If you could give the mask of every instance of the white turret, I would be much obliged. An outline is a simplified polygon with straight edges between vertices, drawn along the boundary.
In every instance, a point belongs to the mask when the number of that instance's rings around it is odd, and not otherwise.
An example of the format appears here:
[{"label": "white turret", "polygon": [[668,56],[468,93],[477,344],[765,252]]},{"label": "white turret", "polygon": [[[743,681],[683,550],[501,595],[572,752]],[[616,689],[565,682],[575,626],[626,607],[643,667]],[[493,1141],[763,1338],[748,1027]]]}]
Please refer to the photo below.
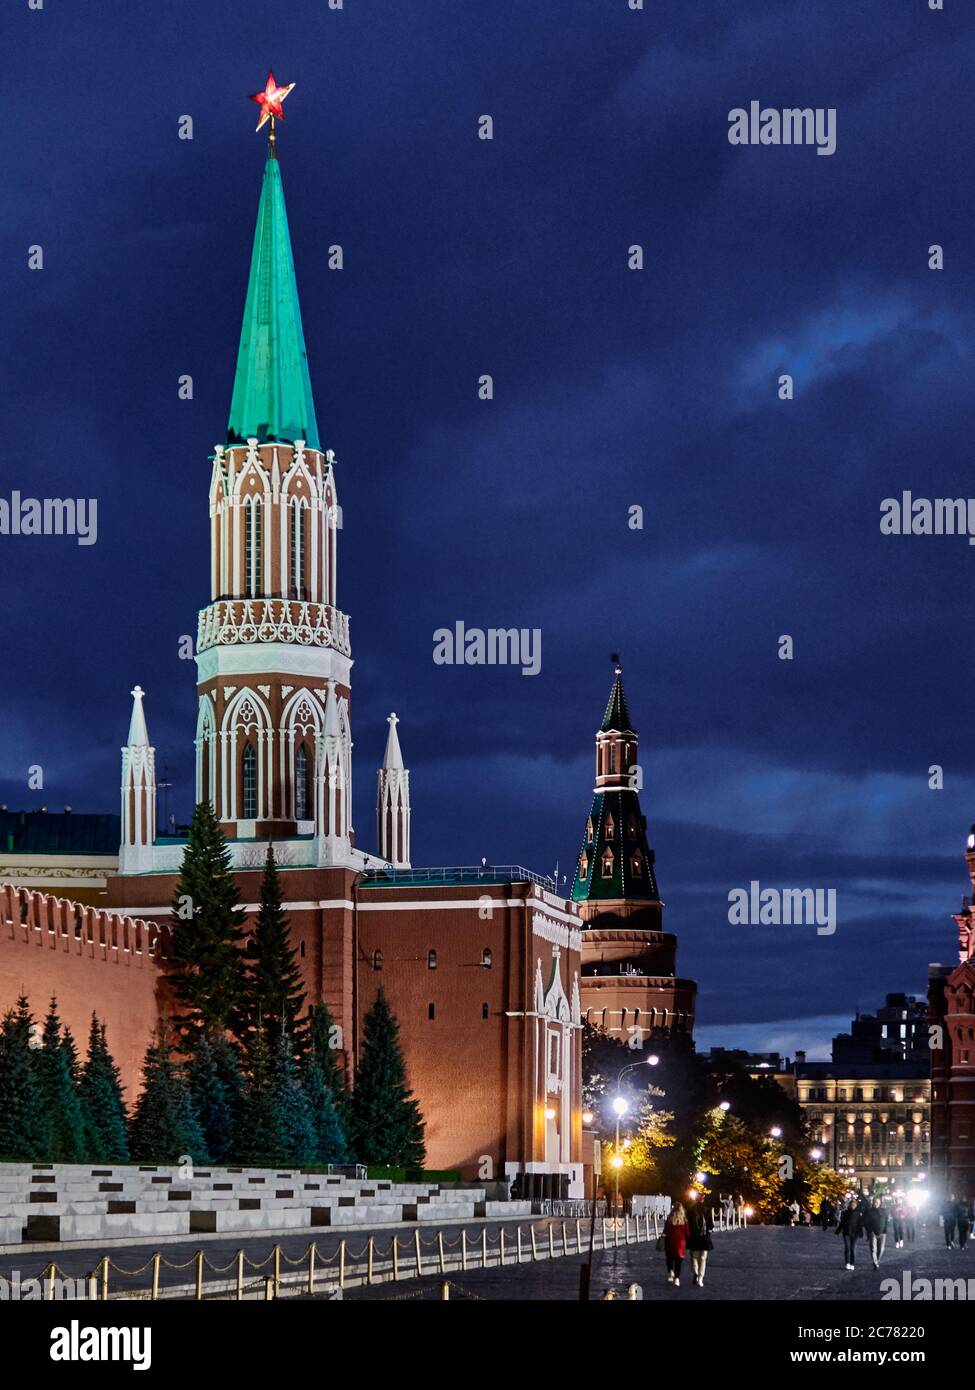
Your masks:
[{"label": "white turret", "polygon": [[410,804],[409,771],[405,768],[397,732],[398,716],[392,712],[388,718],[389,729],[383,765],[378,774],[377,811],[377,834],[380,857],[395,867],[410,867]]},{"label": "white turret", "polygon": [[153,868],[153,845],[156,834],[156,814],[155,749],[150,745],[143,706],[144,691],[137,685],[132,692],[133,704],[127,745],[122,748],[121,815],[121,840],[119,860],[119,874],[147,872]]},{"label": "white turret", "polygon": [[316,817],[320,864],[348,863],[351,846],[349,822],[349,792],[347,772],[348,752],[333,679],[329,679],[322,732],[318,740]]}]

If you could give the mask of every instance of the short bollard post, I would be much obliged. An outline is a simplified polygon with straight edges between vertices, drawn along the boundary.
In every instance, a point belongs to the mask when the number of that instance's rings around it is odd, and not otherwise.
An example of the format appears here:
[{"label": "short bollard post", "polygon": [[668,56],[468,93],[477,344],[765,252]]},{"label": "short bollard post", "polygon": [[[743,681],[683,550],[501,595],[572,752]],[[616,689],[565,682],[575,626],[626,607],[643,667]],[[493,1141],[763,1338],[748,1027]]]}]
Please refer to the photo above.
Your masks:
[{"label": "short bollard post", "polygon": [[554,1228],[550,1223],[548,1227],[549,1247],[549,1259],[551,1260],[555,1258],[554,1240]]},{"label": "short bollard post", "polygon": [[437,1236],[439,1271],[441,1274],[445,1274],[445,1262],[444,1241],[442,1231],[438,1231]]},{"label": "short bollard post", "polygon": [[581,1231],[581,1221],[577,1218],[575,1223],[576,1229],[575,1233],[576,1235],[576,1252],[577,1254],[581,1253],[582,1248]]},{"label": "short bollard post", "polygon": [[340,1241],[339,1252],[339,1285],[340,1289],[344,1289],[345,1285],[346,1256],[346,1241],[344,1238]]},{"label": "short bollard post", "polygon": [[308,1255],[309,1259],[308,1276],[308,1294],[314,1294],[315,1288],[315,1268],[316,1246],[315,1242],[312,1242],[309,1247]]},{"label": "short bollard post", "polygon": [[505,1262],[504,1227],[502,1226],[499,1233],[500,1247],[500,1264],[503,1268]]},{"label": "short bollard post", "polygon": [[275,1296],[274,1285],[274,1280],[272,1275],[267,1275],[265,1278],[265,1301],[273,1301]]},{"label": "short bollard post", "polygon": [[563,1255],[567,1257],[569,1253],[566,1226],[564,1221],[561,1223],[562,1237]]},{"label": "short bollard post", "polygon": [[602,1217],[602,1248],[604,1252],[607,1247],[607,1233],[608,1217]]},{"label": "short bollard post", "polygon": [[98,1297],[98,1280],[96,1272],[92,1272],[87,1276],[88,1292],[88,1298],[92,1301],[97,1301]]},{"label": "short bollard post", "polygon": [[397,1237],[394,1232],[392,1239],[392,1254],[393,1276],[395,1282],[399,1279],[398,1246]]},{"label": "short bollard post", "polygon": [[628,1288],[628,1301],[642,1301],[642,1287],[637,1283],[631,1283]]},{"label": "short bollard post", "polygon": [[444,1280],[441,1285],[441,1301],[449,1301],[450,1294],[449,1293],[449,1282]]},{"label": "short bollard post", "polygon": [[196,1291],[195,1296],[197,1301],[202,1300],[203,1292],[203,1266],[204,1256],[202,1251],[198,1251],[195,1256],[196,1266]]},{"label": "short bollard post", "polygon": [[618,1248],[620,1243],[619,1234],[619,1218],[617,1214],[614,1219],[614,1248]]},{"label": "short bollard post", "polygon": [[517,1228],[517,1261],[520,1266],[522,1260],[522,1229],[520,1225]]},{"label": "short bollard post", "polygon": [[488,1260],[488,1251],[487,1230],[486,1226],[482,1228],[482,1268],[486,1269]]},{"label": "short bollard post", "polygon": [[374,1237],[370,1236],[368,1240],[367,1251],[367,1285],[372,1285],[373,1280],[374,1258]]},{"label": "short bollard post", "polygon": [[617,1296],[615,1290],[611,1289],[607,1289],[604,1293],[602,1301],[611,1301],[616,1300]]},{"label": "short bollard post", "polygon": [[280,1293],[281,1261],[281,1248],[279,1244],[275,1244],[273,1252],[273,1271],[274,1297],[277,1298]]},{"label": "short bollard post", "polygon": [[158,1300],[159,1294],[159,1283],[160,1275],[161,1255],[157,1253],[152,1256],[152,1281],[151,1300]]},{"label": "short bollard post", "polygon": [[241,1248],[237,1253],[237,1286],[236,1295],[238,1300],[242,1300],[244,1293],[244,1252]]},{"label": "short bollard post", "polygon": [[108,1301],[109,1297],[109,1258],[106,1254],[101,1261],[101,1274],[100,1278],[101,1288],[101,1297],[102,1301]]},{"label": "short bollard post", "polygon": [[415,1242],[416,1273],[418,1277],[422,1277],[423,1271],[422,1266],[421,1239],[419,1227],[414,1232]]},{"label": "short bollard post", "polygon": [[467,1262],[467,1245],[466,1230],[462,1229],[461,1236],[461,1248],[462,1270],[466,1271],[468,1267]]},{"label": "short bollard post", "polygon": [[48,1266],[45,1272],[48,1279],[48,1292],[47,1296],[50,1301],[54,1300],[56,1296],[56,1290],[55,1283],[57,1266],[52,1261]]},{"label": "short bollard post", "polygon": [[537,1262],[538,1254],[536,1236],[536,1227],[534,1221],[530,1227],[530,1232],[532,1251],[532,1260]]}]

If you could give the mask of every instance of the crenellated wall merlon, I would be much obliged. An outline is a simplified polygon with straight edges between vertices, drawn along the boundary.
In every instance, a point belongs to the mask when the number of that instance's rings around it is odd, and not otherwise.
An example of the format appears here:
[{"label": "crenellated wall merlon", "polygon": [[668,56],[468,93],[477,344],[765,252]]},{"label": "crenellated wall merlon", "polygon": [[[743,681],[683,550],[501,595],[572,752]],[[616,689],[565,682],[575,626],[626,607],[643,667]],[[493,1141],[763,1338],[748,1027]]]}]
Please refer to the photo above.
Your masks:
[{"label": "crenellated wall merlon", "polygon": [[150,958],[166,955],[171,930],[166,923],[154,923],[26,888],[0,882],[0,928],[4,939],[94,956],[100,952],[103,959]]}]

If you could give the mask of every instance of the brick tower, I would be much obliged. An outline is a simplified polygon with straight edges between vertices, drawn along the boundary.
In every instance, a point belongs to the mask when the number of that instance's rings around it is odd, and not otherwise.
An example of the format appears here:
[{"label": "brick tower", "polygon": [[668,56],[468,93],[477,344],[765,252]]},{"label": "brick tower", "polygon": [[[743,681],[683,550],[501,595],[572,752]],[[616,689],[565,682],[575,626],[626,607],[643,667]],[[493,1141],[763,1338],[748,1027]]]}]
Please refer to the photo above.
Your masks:
[{"label": "brick tower", "polygon": [[582,947],[581,1006],[588,1021],[625,1040],[643,1042],[678,1034],[691,1039],[697,985],[675,977],[676,937],[662,930],[663,908],[639,798],[643,774],[638,762],[638,737],[632,725],[622,683],[621,668],[617,665],[606,713],[596,737],[596,779],[571,895],[586,922]]}]

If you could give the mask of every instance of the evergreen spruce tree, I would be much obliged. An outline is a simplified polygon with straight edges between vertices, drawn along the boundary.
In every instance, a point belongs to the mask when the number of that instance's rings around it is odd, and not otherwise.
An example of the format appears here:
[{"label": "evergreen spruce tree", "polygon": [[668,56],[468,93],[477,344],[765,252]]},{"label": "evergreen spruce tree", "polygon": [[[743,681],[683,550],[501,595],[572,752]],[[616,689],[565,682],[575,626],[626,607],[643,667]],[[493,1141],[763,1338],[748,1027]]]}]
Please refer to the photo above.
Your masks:
[{"label": "evergreen spruce tree", "polygon": [[211,1040],[228,1028],[240,1005],[244,964],[240,948],[245,914],[238,909],[236,881],[231,866],[229,849],[209,801],[202,801],[194,811],[172,907],[172,945],[166,964],[170,985],[184,1012],[176,1020],[182,1045],[191,1051],[193,1041],[203,1032]]},{"label": "evergreen spruce tree", "polygon": [[283,1137],[272,1073],[272,1058],[262,1028],[257,1028],[250,1037],[244,1060],[244,1082],[235,1120],[232,1148],[235,1163],[245,1166],[274,1166],[282,1162]]},{"label": "evergreen spruce tree", "polygon": [[31,1045],[33,1022],[26,997],[20,997],[16,1011],[8,1011],[0,1025],[0,1161],[44,1162],[50,1158],[51,1128],[44,1104],[34,1049]]},{"label": "evergreen spruce tree", "polygon": [[321,1066],[309,1056],[302,1069],[302,1082],[316,1141],[315,1162],[323,1164],[348,1164],[351,1159],[345,1132],[331,1092],[325,1084]]},{"label": "evergreen spruce tree", "polygon": [[143,1088],[135,1107],[130,1128],[130,1146],[132,1158],[137,1162],[175,1164],[186,1154],[196,1163],[208,1162],[209,1158],[201,1129],[194,1113],[188,1087],[180,1070],[172,1060],[164,1031],[159,1031],[150,1041],[143,1064]]},{"label": "evergreen spruce tree", "polygon": [[280,1161],[286,1164],[297,1166],[319,1162],[318,1138],[307,1095],[294,1057],[291,1039],[286,1029],[282,1027],[275,1052],[272,1073],[272,1089],[279,1119],[281,1140]]},{"label": "evergreen spruce tree", "polygon": [[214,1051],[204,1035],[198,1039],[187,1067],[187,1074],[190,1092],[196,1116],[202,1130],[207,1150],[213,1163],[225,1164],[230,1157],[234,1114],[234,1102],[220,1074]]},{"label": "evergreen spruce tree", "polygon": [[376,1000],[365,1017],[361,1058],[349,1104],[349,1136],[356,1159],[359,1163],[420,1168],[425,1157],[424,1125],[417,1102],[407,1084],[405,1063],[399,1040],[399,1027],[381,987]]},{"label": "evergreen spruce tree", "polygon": [[341,1049],[335,1046],[339,1033],[326,1002],[321,1001],[309,1010],[307,1018],[308,1057],[317,1063],[321,1070],[324,1084],[331,1093],[336,1107],[341,1114],[348,1098],[344,1071],[340,1058]]},{"label": "evergreen spruce tree", "polygon": [[290,923],[283,909],[283,896],[272,847],[269,843],[260,892],[259,907],[255,927],[245,949],[245,967],[243,991],[236,1027],[238,1036],[243,1038],[260,1025],[269,1047],[275,1050],[282,1028],[286,1030],[293,1041],[293,1049],[301,1055],[304,1051],[304,1028],[299,1022],[304,1006],[301,973],[291,941]]},{"label": "evergreen spruce tree", "polygon": [[36,1065],[39,1088],[50,1126],[50,1160],[57,1163],[79,1163],[85,1158],[85,1127],[81,1106],[72,1080],[68,1057],[63,1048],[56,999],[52,997],[48,1014],[44,1024],[42,1047],[36,1052]]},{"label": "evergreen spruce tree", "polygon": [[119,1071],[108,1049],[106,1031],[93,1012],[89,1036],[88,1050],[78,1089],[85,1126],[87,1158],[93,1163],[124,1163],[130,1160],[127,1132],[127,1119]]},{"label": "evergreen spruce tree", "polygon": [[77,1046],[70,1028],[65,1026],[62,1031],[62,1049],[64,1053],[72,1083],[76,1089],[80,1085],[81,1071]]}]

